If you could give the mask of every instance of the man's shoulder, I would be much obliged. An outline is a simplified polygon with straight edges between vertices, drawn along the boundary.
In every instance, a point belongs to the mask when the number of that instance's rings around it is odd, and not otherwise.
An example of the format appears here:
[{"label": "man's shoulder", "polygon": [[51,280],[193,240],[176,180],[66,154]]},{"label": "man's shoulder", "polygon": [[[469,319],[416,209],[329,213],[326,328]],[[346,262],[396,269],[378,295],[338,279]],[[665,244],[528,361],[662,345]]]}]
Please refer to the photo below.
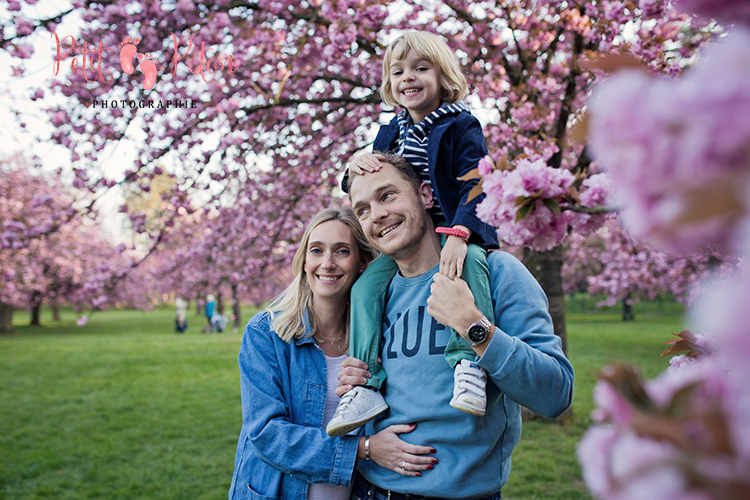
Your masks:
[{"label": "man's shoulder", "polygon": [[[508,299],[507,294],[521,293],[526,299],[534,301],[538,299],[542,301],[546,300],[546,295],[536,278],[518,258],[507,252],[499,250],[488,252],[488,265],[492,292],[495,299],[502,300]],[[500,295],[503,299],[497,299]]]},{"label": "man's shoulder", "polygon": [[487,259],[490,270],[491,273],[494,270],[510,269],[515,270],[525,269],[525,267],[521,261],[516,257],[508,252],[502,250],[488,251]]}]

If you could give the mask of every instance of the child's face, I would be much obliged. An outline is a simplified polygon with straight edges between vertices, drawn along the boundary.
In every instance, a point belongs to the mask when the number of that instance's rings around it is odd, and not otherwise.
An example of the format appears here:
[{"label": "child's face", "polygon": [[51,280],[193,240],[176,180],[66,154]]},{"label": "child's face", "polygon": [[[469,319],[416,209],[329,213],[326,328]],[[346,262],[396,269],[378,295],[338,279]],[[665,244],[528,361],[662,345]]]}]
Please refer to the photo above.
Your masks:
[{"label": "child's face", "polygon": [[407,53],[405,60],[392,60],[389,68],[392,94],[395,101],[408,110],[414,123],[418,123],[429,114],[440,106],[442,90],[440,84],[440,69],[427,59],[420,56],[412,50]]}]

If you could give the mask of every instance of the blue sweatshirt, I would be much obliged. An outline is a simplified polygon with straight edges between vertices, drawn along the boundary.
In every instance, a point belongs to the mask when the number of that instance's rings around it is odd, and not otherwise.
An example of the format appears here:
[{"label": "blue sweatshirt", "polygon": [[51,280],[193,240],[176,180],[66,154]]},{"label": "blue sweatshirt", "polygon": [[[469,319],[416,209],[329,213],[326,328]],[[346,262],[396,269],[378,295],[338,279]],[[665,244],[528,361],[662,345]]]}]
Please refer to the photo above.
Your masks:
[{"label": "blue sweatshirt", "polygon": [[545,294],[534,278],[516,258],[504,252],[490,252],[488,256],[496,329],[484,355],[477,362],[488,372],[486,416],[478,417],[456,410],[449,405],[453,389],[453,372],[443,358],[443,351],[448,340],[449,330],[426,313],[426,308],[433,276],[438,272],[438,266],[423,275],[408,279],[397,274],[389,288],[383,322],[382,363],[389,376],[382,390],[390,409],[383,416],[367,425],[367,434],[371,435],[393,424],[417,423],[415,431],[399,436],[410,443],[434,447],[439,464],[419,477],[406,477],[368,462],[361,462],[358,467],[366,479],[380,487],[403,493],[450,498],[467,498],[487,496],[499,491],[508,479],[511,454],[519,440],[521,432],[520,404],[546,417],[555,417],[567,409],[572,400],[574,373],[571,365],[562,352],[560,339],[554,335]]}]

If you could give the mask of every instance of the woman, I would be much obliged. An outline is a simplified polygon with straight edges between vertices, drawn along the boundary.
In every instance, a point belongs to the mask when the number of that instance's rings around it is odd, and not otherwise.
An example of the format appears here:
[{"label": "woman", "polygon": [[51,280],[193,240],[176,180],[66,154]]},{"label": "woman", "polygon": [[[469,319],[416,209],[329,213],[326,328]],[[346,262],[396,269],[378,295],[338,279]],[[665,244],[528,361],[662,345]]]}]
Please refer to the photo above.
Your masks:
[{"label": "woman", "polygon": [[[243,419],[229,499],[294,500],[309,498],[330,500],[349,499],[356,460],[374,460],[377,464],[405,475],[418,476],[422,470],[431,469],[438,460],[424,454],[436,452],[430,447],[411,445],[399,439],[398,434],[413,431],[413,425],[394,425],[373,436],[346,435],[339,438],[330,438],[324,430],[338,403],[335,392],[340,364],[348,350],[348,304],[351,287],[375,255],[352,211],[345,208],[323,210],[314,217],[307,228],[292,263],[295,278],[291,285],[274,300],[267,310],[254,316],[246,327],[239,355]],[[401,468],[404,463],[412,464],[408,471]]]}]

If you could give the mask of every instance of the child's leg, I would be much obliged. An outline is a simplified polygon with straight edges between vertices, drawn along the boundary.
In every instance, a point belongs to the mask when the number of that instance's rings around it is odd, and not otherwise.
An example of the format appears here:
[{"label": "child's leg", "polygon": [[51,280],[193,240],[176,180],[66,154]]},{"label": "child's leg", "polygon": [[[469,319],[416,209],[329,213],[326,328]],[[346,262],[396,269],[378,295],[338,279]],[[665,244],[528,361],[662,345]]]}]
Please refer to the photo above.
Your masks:
[{"label": "child's leg", "polygon": [[[490,287],[490,279],[486,251],[477,245],[469,244],[467,254],[463,267],[462,278],[468,285],[474,297],[475,303],[481,312],[494,324],[494,315]],[[451,335],[444,353],[445,359],[453,369],[464,359],[474,362],[476,354],[466,341],[456,332],[451,329]]]},{"label": "child's leg", "polygon": [[367,381],[364,387],[355,387],[342,397],[332,418],[325,429],[328,435],[334,437],[342,436],[363,425],[389,408],[379,390],[387,377],[381,365],[377,363],[386,293],[389,285],[398,268],[395,261],[383,254],[370,264],[365,272],[357,281],[352,289],[350,299],[350,355],[364,361],[372,375]]},{"label": "child's leg", "polygon": [[381,255],[371,263],[352,288],[350,302],[350,355],[365,362],[372,376],[366,383],[366,387],[379,390],[386,378],[385,370],[376,362],[378,357],[386,292],[390,283],[398,269],[396,262],[385,255]]}]

